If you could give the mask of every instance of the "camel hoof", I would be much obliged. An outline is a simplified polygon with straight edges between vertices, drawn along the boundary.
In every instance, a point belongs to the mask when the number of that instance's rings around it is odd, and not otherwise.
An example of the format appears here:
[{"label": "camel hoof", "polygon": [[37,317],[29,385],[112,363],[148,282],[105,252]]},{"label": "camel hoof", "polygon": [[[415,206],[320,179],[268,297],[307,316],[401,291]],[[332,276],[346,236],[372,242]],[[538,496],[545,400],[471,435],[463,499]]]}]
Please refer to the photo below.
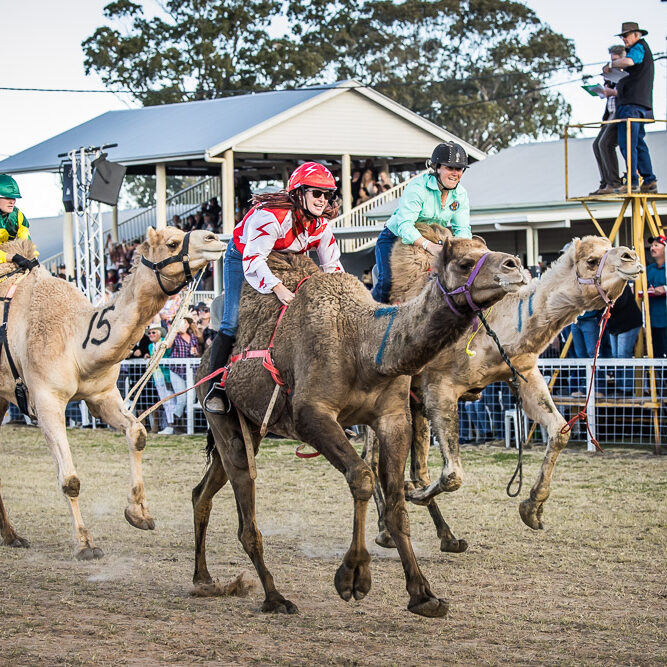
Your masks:
[{"label": "camel hoof", "polygon": [[149,515],[144,516],[139,514],[135,514],[131,512],[129,507],[125,509],[124,514],[127,521],[133,526],[142,530],[154,530],[155,526],[155,520]]},{"label": "camel hoof", "polygon": [[361,600],[367,595],[371,588],[371,578],[369,564],[369,560],[360,562],[354,567],[349,567],[343,562],[337,570],[334,581],[335,587],[340,596],[343,600],[348,601],[354,596],[355,600]]},{"label": "camel hoof", "polygon": [[261,609],[262,612],[267,613],[296,614],[299,613],[298,607],[292,602],[281,596],[277,598],[265,599]]},{"label": "camel hoof", "polygon": [[456,539],[448,540],[445,538],[441,539],[441,544],[440,548],[441,552],[457,553],[461,553],[465,552],[468,548],[468,544],[466,540],[462,539]]},{"label": "camel hoof", "polygon": [[430,618],[442,618],[446,616],[448,612],[449,605],[446,600],[429,596],[419,602],[413,603],[411,602],[408,606],[408,610],[415,614]]},{"label": "camel hoof", "polygon": [[103,552],[100,548],[94,547],[86,547],[79,550],[76,554],[76,559],[78,560],[87,561],[101,558],[104,556]]},{"label": "camel hoof", "polygon": [[5,546],[13,548],[30,548],[30,544],[28,540],[24,538],[15,535],[12,537],[7,539],[3,542]]},{"label": "camel hoof", "polygon": [[544,526],[542,519],[543,508],[544,502],[537,502],[527,499],[520,503],[519,510],[522,521],[529,527],[534,530],[543,530]]},{"label": "camel hoof", "polygon": [[395,543],[390,533],[385,529],[378,534],[375,539],[375,543],[380,546],[388,549],[392,548],[396,548]]}]

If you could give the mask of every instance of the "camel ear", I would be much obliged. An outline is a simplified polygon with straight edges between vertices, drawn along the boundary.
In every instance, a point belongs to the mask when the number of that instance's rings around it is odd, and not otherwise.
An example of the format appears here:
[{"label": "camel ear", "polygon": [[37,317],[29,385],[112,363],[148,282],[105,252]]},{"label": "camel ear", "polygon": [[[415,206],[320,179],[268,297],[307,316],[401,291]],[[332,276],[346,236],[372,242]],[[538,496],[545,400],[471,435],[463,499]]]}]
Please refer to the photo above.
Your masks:
[{"label": "camel ear", "polygon": [[147,230],[146,237],[150,245],[155,245],[157,242],[157,231],[151,226],[149,226]]},{"label": "camel ear", "polygon": [[488,247],[485,240],[482,236],[477,235],[473,235],[472,238],[474,240],[476,239],[480,241],[486,246]]}]

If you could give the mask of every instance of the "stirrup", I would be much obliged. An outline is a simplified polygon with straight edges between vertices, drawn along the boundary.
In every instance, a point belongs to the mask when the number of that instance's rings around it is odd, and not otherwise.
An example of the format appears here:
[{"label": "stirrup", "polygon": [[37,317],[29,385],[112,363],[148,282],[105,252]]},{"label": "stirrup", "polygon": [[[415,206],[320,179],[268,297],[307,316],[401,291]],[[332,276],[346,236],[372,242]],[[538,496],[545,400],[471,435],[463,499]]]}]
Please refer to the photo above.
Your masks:
[{"label": "stirrup", "polygon": [[204,410],[213,414],[227,414],[231,409],[231,403],[228,399],[224,387],[219,383],[213,382],[209,391],[204,400]]}]

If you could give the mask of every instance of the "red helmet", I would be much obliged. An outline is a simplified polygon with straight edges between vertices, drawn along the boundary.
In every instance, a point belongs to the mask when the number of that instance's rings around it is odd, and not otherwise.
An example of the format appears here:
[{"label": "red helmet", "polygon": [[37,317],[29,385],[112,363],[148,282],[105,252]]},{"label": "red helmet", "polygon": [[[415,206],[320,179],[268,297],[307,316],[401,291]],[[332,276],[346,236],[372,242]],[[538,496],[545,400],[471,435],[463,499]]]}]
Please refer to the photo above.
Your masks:
[{"label": "red helmet", "polygon": [[290,192],[304,186],[316,187],[318,188],[335,190],[336,186],[335,179],[329,170],[324,166],[315,162],[306,162],[295,169],[289,179],[287,189]]}]

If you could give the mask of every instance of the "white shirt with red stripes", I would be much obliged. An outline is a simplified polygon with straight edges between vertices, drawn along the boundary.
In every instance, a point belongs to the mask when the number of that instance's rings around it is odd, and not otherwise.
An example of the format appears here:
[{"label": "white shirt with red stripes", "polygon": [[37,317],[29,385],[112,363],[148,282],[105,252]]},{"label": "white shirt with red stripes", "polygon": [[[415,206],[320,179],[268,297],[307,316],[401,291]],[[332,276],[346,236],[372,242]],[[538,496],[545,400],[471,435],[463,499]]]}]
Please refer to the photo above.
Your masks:
[{"label": "white shirt with red stripes", "polygon": [[243,268],[245,278],[255,290],[263,294],[269,293],[281,281],[270,271],[266,260],[271,251],[287,253],[304,253],[312,249],[316,250],[322,270],[327,273],[344,272],[340,259],[340,250],[326,218],[318,218],[307,225],[306,229],[295,236],[292,227],[292,211],[285,209],[253,208],[236,227],[233,235],[235,246],[243,256]]}]

